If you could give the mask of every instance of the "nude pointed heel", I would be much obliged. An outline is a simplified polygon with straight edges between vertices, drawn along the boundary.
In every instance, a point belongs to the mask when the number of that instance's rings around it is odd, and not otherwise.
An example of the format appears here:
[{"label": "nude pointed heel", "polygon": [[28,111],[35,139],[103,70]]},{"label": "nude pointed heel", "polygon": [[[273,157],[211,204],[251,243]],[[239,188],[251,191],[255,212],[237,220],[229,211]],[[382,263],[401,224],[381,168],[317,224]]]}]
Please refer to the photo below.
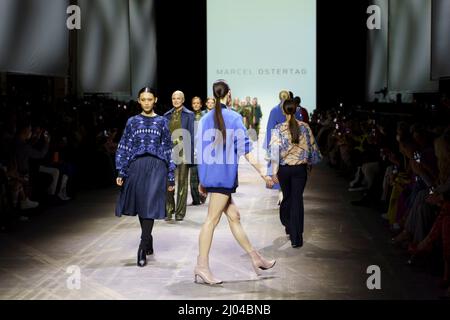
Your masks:
[{"label": "nude pointed heel", "polygon": [[209,265],[208,258],[201,257],[199,256],[197,260],[197,265],[194,270],[194,281],[195,283],[199,283],[198,278],[200,278],[203,282],[204,283],[210,285],[216,285],[221,284],[224,282],[222,280],[215,278],[209,269]]},{"label": "nude pointed heel", "polygon": [[263,270],[267,270],[273,268],[276,263],[276,260],[268,260],[263,257],[258,251],[254,250],[248,254],[250,255],[250,256],[252,260],[252,264],[255,272],[258,275],[260,275],[262,269]]}]

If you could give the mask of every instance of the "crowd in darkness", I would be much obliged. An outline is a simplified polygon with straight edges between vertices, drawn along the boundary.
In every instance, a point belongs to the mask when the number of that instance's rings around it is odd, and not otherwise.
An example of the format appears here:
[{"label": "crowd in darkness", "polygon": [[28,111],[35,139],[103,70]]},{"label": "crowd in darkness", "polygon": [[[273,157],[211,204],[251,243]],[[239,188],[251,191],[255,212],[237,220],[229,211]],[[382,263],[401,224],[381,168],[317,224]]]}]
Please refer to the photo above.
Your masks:
[{"label": "crowd in darkness", "polygon": [[[49,96],[36,94],[13,94],[13,95],[0,97],[0,229],[7,230],[19,220],[27,221],[51,206],[64,204],[76,197],[78,191],[93,188],[113,187],[117,174],[115,167],[115,156],[118,144],[127,120],[141,111],[137,101],[132,100],[125,102],[103,95],[94,95],[81,98],[68,97],[50,102]],[[157,104],[156,111],[161,116],[173,106]],[[186,102],[187,108],[192,107]],[[208,109],[203,104],[202,109]],[[254,116],[253,119],[261,119]],[[249,122],[249,128],[253,128]]]},{"label": "crowd in darkness", "polygon": [[[348,192],[360,192],[362,198],[351,203],[356,206],[372,207],[380,212],[380,221],[384,221],[392,235],[392,244],[402,247],[410,256],[409,263],[413,264],[428,261],[442,267],[442,286],[449,286],[450,276],[450,100],[444,94],[439,102],[434,104],[426,102],[409,105],[400,113],[393,113],[384,105],[386,112],[380,112],[382,106],[374,103],[367,108],[340,108],[325,110],[318,109],[311,115],[310,124],[329,166],[341,171],[349,178]],[[139,107],[135,101],[123,102],[103,96],[92,96],[81,99],[66,98],[54,103],[51,107],[42,100],[16,96],[3,98],[0,103],[0,225],[4,231],[18,221],[31,219],[35,212],[42,212],[49,206],[64,204],[76,197],[79,191],[88,188],[99,188],[113,186],[116,177],[115,152],[127,119],[139,112]],[[163,114],[169,108],[157,107],[157,114]]]},{"label": "crowd in darkness", "polygon": [[450,100],[446,95],[442,95],[438,103],[425,102],[408,105],[402,113],[377,112],[382,106],[375,103],[365,110],[339,108],[322,112],[317,110],[312,117],[311,126],[315,132],[322,152],[326,157],[329,165],[347,176],[349,181],[348,189],[342,192],[361,192],[361,199],[351,202],[355,206],[371,207],[379,212],[380,217],[390,232],[392,245],[399,246],[405,250],[407,262],[412,265],[428,266],[442,274],[441,287],[449,287],[450,281]]},{"label": "crowd in darkness", "polygon": [[127,119],[137,113],[138,107],[134,101],[125,103],[102,96],[94,96],[82,99],[64,98],[50,106],[44,99],[23,98],[17,96],[4,98],[0,103],[0,203],[1,209],[0,224],[3,230],[18,220],[27,220],[37,212],[43,212],[47,206],[64,204],[74,198],[80,189],[105,187],[113,185],[116,177],[114,158],[118,142]]}]

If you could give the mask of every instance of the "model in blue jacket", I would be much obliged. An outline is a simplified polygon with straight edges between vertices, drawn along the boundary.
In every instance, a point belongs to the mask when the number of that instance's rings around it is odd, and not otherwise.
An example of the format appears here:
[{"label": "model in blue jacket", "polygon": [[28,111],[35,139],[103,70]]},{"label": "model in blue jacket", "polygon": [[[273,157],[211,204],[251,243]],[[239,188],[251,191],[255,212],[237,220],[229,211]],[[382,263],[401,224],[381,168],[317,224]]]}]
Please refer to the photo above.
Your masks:
[{"label": "model in blue jacket", "polygon": [[199,237],[199,254],[194,272],[195,282],[200,278],[205,283],[212,285],[222,283],[222,281],[214,277],[209,268],[209,253],[215,228],[220,220],[222,213],[226,214],[233,234],[238,243],[250,255],[255,272],[259,275],[259,270],[266,270],[272,268],[275,264],[275,260],[266,260],[251,244],[240,222],[239,210],[231,197],[238,185],[238,164],[240,156],[244,156],[257,169],[257,163],[251,153],[251,146],[246,128],[244,127],[242,117],[237,113],[226,108],[231,101],[231,92],[227,83],[221,79],[213,85],[213,90],[216,101],[215,108],[201,119],[196,139],[196,150],[198,162],[200,184],[199,189],[201,194],[211,193],[208,210],[208,215],[201,229]]}]

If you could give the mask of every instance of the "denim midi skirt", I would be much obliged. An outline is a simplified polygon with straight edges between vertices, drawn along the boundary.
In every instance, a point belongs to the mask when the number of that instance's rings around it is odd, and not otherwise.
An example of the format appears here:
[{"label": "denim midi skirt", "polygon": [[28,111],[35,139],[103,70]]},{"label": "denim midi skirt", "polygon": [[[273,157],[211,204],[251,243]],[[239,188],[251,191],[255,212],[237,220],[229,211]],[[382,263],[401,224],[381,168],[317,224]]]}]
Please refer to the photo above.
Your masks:
[{"label": "denim midi skirt", "polygon": [[123,215],[130,216],[138,216],[144,219],[164,219],[166,214],[166,196],[168,181],[168,169],[166,163],[160,159],[149,155],[145,155],[134,160],[130,165],[128,172],[128,177],[124,179],[124,184],[122,185],[116,206],[115,214],[119,217]]}]

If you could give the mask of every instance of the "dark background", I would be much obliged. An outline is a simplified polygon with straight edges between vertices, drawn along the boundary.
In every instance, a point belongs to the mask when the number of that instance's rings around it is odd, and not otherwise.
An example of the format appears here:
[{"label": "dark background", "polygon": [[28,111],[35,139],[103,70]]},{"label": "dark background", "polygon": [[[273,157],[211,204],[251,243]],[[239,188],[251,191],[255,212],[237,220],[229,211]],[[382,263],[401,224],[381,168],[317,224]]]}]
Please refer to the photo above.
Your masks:
[{"label": "dark background", "polygon": [[156,0],[157,54],[157,87],[160,104],[171,106],[171,96],[174,91],[181,90],[186,94],[187,106],[190,106],[190,99],[194,96],[201,96],[203,99],[207,93],[207,55],[206,0],[187,1],[173,0]]},{"label": "dark background", "polygon": [[[348,104],[364,102],[365,98],[366,54],[367,29],[366,25],[368,0],[339,1],[317,0],[317,100],[319,109],[326,109],[335,107],[341,102]],[[207,43],[206,0],[187,1],[173,0],[156,0],[156,7],[157,45],[158,59],[157,86],[161,104],[170,105],[170,97],[173,91],[181,89],[185,92],[188,105],[192,97],[196,95],[203,97],[207,94]],[[293,37],[292,41],[303,41]]]}]

